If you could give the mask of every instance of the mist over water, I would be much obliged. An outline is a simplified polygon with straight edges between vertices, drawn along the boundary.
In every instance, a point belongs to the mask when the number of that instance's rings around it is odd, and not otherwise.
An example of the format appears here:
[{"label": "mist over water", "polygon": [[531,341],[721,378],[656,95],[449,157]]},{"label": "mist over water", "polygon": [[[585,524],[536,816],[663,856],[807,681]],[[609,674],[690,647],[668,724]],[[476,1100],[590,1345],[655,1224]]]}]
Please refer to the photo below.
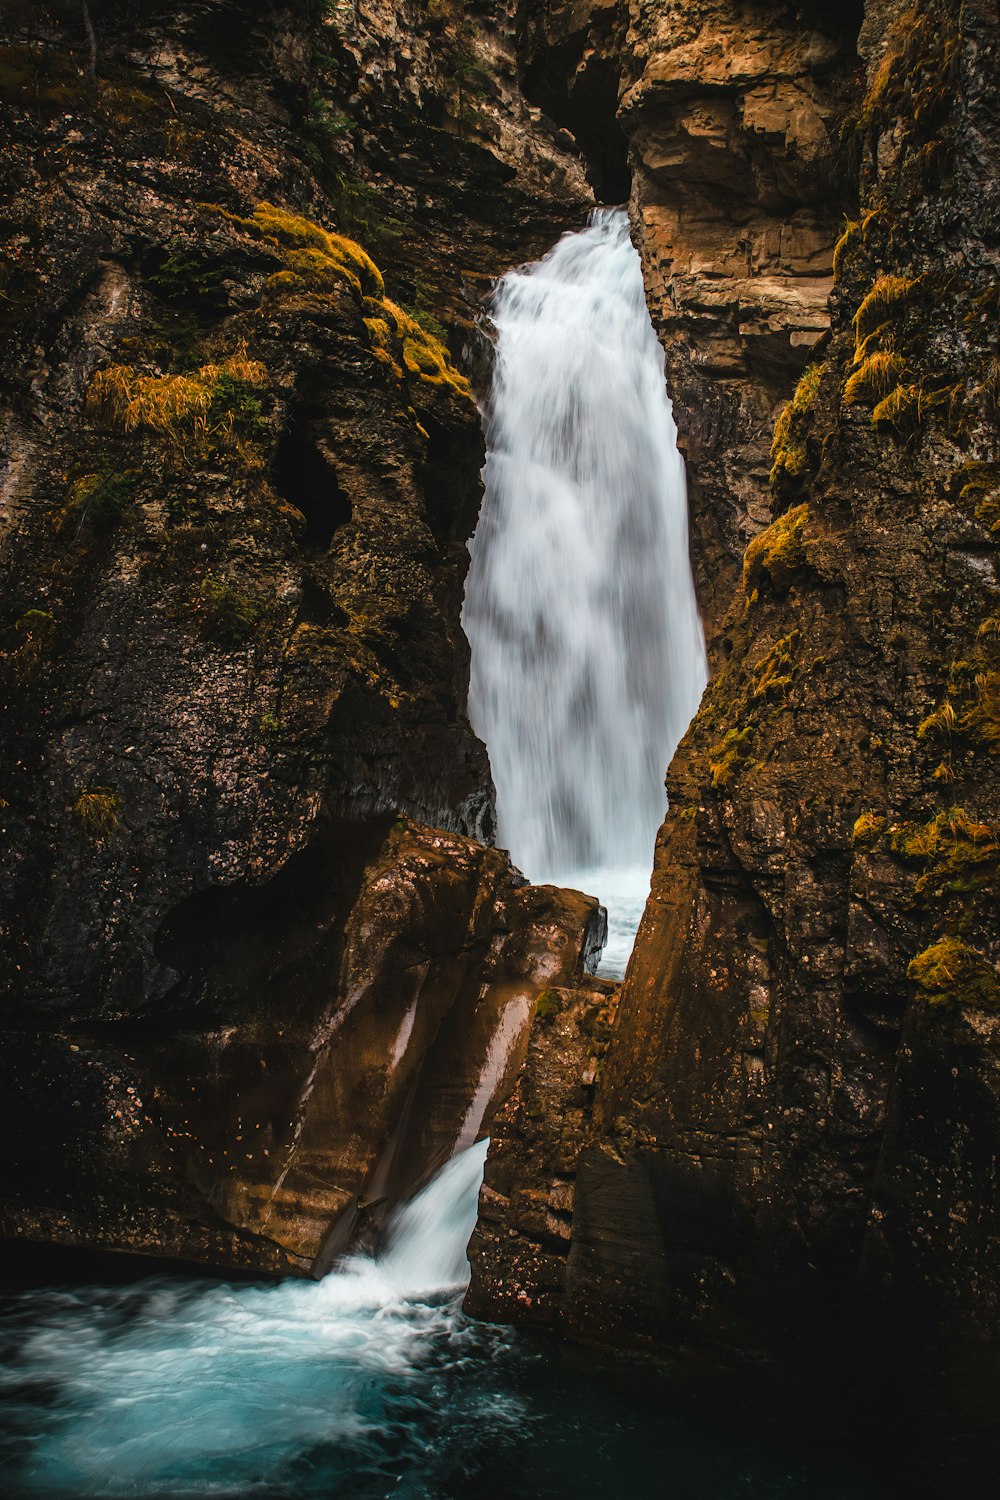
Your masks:
[{"label": "mist over water", "polygon": [[664,772],[699,702],[708,669],[689,562],[685,473],[665,385],[663,356],[648,315],[640,264],[623,211],[604,209],[580,232],[566,235],[541,263],[510,273],[499,285],[490,311],[497,330],[496,362],[487,423],[486,495],[475,538],[463,620],[473,648],[469,714],[488,748],[497,793],[498,838],[531,880],[581,885],[606,902],[613,934],[604,962],[621,972],[648,889],[655,835],[665,813]]}]

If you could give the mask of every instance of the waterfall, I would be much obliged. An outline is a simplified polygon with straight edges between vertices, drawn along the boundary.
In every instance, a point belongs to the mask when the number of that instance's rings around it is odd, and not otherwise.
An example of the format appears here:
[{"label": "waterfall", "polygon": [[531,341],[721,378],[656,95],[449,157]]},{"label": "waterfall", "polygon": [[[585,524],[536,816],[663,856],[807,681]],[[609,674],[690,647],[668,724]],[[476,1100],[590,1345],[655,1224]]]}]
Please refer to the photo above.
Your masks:
[{"label": "waterfall", "polygon": [[496,363],[487,421],[486,493],[475,537],[463,620],[473,648],[469,715],[488,748],[497,793],[498,837],[530,879],[591,887],[609,907],[609,967],[617,972],[627,957],[647,889],[655,835],[665,811],[664,771],[699,702],[708,671],[689,561],[685,473],[664,381],[664,361],[646,307],[641,269],[624,211],[603,209],[579,232],[566,235],[540,263],[512,272],[498,284],[491,311],[497,334]]}]

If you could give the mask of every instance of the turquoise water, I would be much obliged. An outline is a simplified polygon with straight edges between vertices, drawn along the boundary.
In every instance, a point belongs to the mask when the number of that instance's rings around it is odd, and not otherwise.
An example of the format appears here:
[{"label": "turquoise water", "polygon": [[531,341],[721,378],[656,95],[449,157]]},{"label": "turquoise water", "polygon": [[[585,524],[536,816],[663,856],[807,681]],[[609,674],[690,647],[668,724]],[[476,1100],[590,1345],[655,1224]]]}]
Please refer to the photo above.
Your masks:
[{"label": "turquoise water", "polygon": [[320,1283],[242,1284],[159,1275],[124,1285],[87,1284],[9,1292],[0,1304],[3,1489],[6,1495],[64,1497],[268,1496],[323,1500],[460,1500],[580,1500],[600,1496],[743,1500],[799,1496],[815,1500],[868,1500],[884,1493],[832,1444],[798,1444],[785,1417],[776,1427],[739,1404],[758,1376],[696,1378],[685,1368],[655,1369],[560,1349],[464,1317],[460,1303],[468,1272],[464,1249],[474,1223],[485,1142],[456,1157],[398,1219],[382,1258],[354,1258]]}]

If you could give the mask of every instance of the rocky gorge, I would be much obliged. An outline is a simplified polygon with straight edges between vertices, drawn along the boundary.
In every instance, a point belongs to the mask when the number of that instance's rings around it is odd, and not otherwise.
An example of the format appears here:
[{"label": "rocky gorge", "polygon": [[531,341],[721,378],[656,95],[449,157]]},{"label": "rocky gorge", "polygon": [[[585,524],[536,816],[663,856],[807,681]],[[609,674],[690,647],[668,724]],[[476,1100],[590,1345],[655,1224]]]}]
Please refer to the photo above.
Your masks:
[{"label": "rocky gorge", "polygon": [[[287,8],[270,0],[21,4],[4,17],[0,94],[6,141],[0,254],[3,724],[4,1236],[285,1274],[320,1275],[462,1143],[491,1132],[471,1259],[470,1313],[618,1348],[759,1347],[883,1301],[932,1326],[995,1339],[998,1331],[997,655],[999,16],[993,0],[792,4],[710,0],[344,1]],[[713,677],[671,768],[649,899],[623,984],[592,975],[603,926],[595,896],[528,884],[497,847],[489,755],[468,724],[469,647],[459,620],[481,479],[493,352],[484,301],[496,276],[544,252],[595,205],[627,202],[688,475],[691,558]]]}]

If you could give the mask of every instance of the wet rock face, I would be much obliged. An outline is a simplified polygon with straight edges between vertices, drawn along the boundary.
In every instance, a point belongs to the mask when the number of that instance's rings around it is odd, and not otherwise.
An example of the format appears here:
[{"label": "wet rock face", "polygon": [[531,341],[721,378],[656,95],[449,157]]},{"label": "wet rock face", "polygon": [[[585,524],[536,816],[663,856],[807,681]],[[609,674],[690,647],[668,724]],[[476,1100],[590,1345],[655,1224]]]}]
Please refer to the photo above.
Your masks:
[{"label": "wet rock face", "polygon": [[386,819],[331,826],[266,885],[219,888],[172,911],[158,937],[158,948],[178,977],[154,1015],[99,1025],[65,1021],[44,1040],[21,1038],[4,1048],[7,1158],[3,1233],[99,1248],[134,1250],[260,1269],[320,1274],[335,1254],[377,1231],[381,1219],[459,1146],[482,1135],[521,1058],[537,994],[549,985],[578,983],[599,908],[591,897],[525,885],[503,854],[458,836]]},{"label": "wet rock face", "polygon": [[591,1123],[595,1090],[617,1003],[617,986],[608,981],[585,979],[571,987],[545,986],[534,1003],[534,1023],[516,1086],[494,1117],[476,1230],[469,1247],[473,1281],[465,1303],[467,1312],[508,1322],[555,1328],[566,1318],[567,1265],[573,1244],[575,1193],[580,1152]]},{"label": "wet rock face", "polygon": [[689,469],[693,565],[711,650],[719,651],[718,635],[746,543],[771,519],[768,452],[774,416],[828,328],[833,246],[852,191],[845,188],[838,133],[858,78],[856,44],[862,6],[814,7],[792,14],[785,6],[738,6],[730,0],[634,5],[597,0],[587,5],[528,7],[525,80],[555,117],[575,130],[608,201],[628,195],[630,179],[607,165],[628,147],[634,235],[643,260],[651,316],[666,351],[668,384]]},{"label": "wet rock face", "polygon": [[881,5],[866,18],[867,81],[854,113],[863,208],[837,246],[832,330],[776,427],[772,492],[777,520],[750,544],[722,637],[729,649],[668,775],[671,809],[659,837],[652,888],[576,1169],[570,1253],[547,1298],[561,1325],[587,1337],[664,1346],[687,1340],[763,1343],[816,1325],[818,1311],[896,1305],[931,1331],[1000,1333],[994,1158],[1000,1127],[997,1063],[1000,956],[997,929],[997,557],[996,248],[1000,226],[996,7],[940,4],[921,14]]},{"label": "wet rock face", "polygon": [[[15,4],[0,54],[5,216],[0,231],[0,548],[0,666],[4,695],[2,944],[11,1170],[9,1232],[280,1269],[310,1268],[358,1195],[389,1198],[485,1118],[538,983],[568,981],[581,955],[592,903],[521,890],[506,862],[460,837],[492,838],[492,791],[486,754],[465,718],[469,650],[458,619],[484,455],[472,388],[456,366],[479,280],[544,246],[589,197],[579,164],[521,97],[513,74],[488,92],[478,72],[507,45],[488,15],[466,33],[459,10],[370,6],[287,9],[219,2],[166,15],[141,3],[97,16],[98,77],[88,80],[77,11],[45,18]],[[387,840],[385,817],[400,811],[440,831]],[[423,1157],[389,1150],[405,1106]],[[479,1098],[485,1056],[497,1032],[492,1084]],[[434,1048],[450,1057],[451,1085],[436,1064],[417,1068]]]}]

